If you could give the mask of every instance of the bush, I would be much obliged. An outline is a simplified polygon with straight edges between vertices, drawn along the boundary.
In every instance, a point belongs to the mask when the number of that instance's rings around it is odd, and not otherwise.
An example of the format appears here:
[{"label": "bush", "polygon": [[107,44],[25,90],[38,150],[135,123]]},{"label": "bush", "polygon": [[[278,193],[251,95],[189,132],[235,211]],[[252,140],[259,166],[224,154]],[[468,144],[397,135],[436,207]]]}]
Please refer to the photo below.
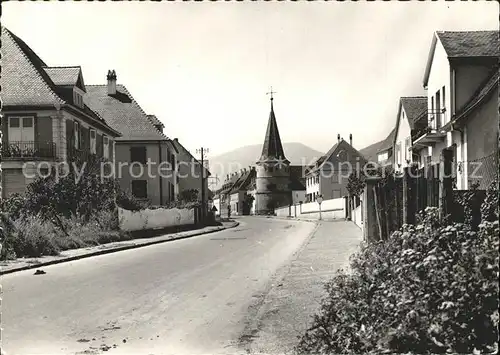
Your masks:
[{"label": "bush", "polygon": [[483,221],[475,232],[466,224],[440,225],[437,208],[428,208],[420,217],[420,223],[416,226],[405,226],[387,240],[363,246],[360,252],[351,259],[350,274],[340,272],[327,285],[328,296],[323,302],[320,313],[315,316],[313,324],[303,337],[296,349],[298,353],[378,353],[382,352],[405,353],[454,353],[493,352],[497,347],[498,293],[499,259],[498,255],[499,239],[499,221]]},{"label": "bush", "polygon": [[12,247],[16,257],[38,257],[46,255],[57,255],[59,252],[58,240],[60,236],[54,228],[54,226],[47,223],[37,216],[25,216],[27,217],[17,219],[14,223],[15,233],[13,232]]}]

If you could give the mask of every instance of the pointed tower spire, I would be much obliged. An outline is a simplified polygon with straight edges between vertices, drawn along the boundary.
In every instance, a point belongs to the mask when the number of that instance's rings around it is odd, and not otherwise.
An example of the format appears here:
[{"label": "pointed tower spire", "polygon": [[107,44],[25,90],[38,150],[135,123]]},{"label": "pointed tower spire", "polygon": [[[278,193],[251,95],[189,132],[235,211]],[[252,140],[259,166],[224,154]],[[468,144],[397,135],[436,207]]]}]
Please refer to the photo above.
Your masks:
[{"label": "pointed tower spire", "polygon": [[264,142],[261,156],[260,161],[270,160],[281,159],[286,159],[282,145],[274,111],[273,102],[273,92],[271,87],[271,91],[267,94],[270,94],[271,107],[267,129]]}]

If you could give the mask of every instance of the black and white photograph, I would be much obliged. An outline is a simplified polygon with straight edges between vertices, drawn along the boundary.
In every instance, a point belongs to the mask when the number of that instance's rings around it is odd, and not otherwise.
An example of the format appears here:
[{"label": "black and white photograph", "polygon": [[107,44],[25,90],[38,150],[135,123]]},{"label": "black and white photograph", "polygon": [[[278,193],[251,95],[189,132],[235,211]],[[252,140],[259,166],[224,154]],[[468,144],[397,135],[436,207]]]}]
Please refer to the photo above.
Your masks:
[{"label": "black and white photograph", "polygon": [[499,127],[500,3],[496,1],[325,1],[287,0],[166,1],[2,1],[0,16],[0,355],[129,355],[498,354],[499,333]]}]

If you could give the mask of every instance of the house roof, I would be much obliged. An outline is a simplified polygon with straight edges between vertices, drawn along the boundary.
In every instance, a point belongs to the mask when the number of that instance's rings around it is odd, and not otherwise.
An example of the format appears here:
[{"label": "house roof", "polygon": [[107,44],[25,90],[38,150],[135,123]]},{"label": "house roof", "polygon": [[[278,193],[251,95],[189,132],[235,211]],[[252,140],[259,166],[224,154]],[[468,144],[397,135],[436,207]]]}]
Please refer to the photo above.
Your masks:
[{"label": "house roof", "polygon": [[19,106],[42,105],[52,106],[56,103],[64,105],[65,101],[57,95],[54,84],[43,68],[47,66],[31,49],[25,42],[11,32],[6,27],[2,26],[2,70],[0,81],[2,92],[2,100],[3,106]]},{"label": "house roof", "polygon": [[119,136],[119,133],[112,129],[104,120],[104,119],[86,105],[82,108],[73,105],[72,96],[65,93],[65,89],[58,85],[58,81],[54,82],[49,72],[53,73],[47,65],[25,42],[10,31],[6,27],[2,26],[2,62],[1,60],[2,69],[0,80],[2,104],[6,106],[20,107],[24,106],[47,107],[55,108],[59,105],[68,107],[75,112],[85,115],[96,122],[114,136]]},{"label": "house roof", "polygon": [[[195,158],[191,153],[191,152],[184,147],[179,141],[177,138],[175,138],[172,140],[171,141],[177,151],[181,151],[181,150],[188,154],[190,157],[190,158],[194,160],[194,162],[201,165],[200,161]],[[208,176],[211,176],[211,174],[209,170],[204,166],[204,167],[206,174],[204,175]]]},{"label": "house roof", "polygon": [[116,95],[108,95],[108,90],[107,85],[86,85],[87,91],[85,98],[85,102],[102,116],[110,126],[118,131],[123,135],[116,140],[122,141],[126,140],[143,141],[150,141],[169,140],[166,136],[155,128],[145,113],[129,92],[124,85],[116,84]]},{"label": "house roof", "polygon": [[81,66],[72,66],[70,67],[45,67],[44,69],[55,85],[67,86],[72,85],[76,85],[80,75],[81,71]]},{"label": "house roof", "polygon": [[427,113],[428,108],[427,101],[427,97],[423,96],[415,96],[413,97],[401,97],[400,102],[406,114],[411,129],[415,128],[414,127],[414,123],[421,117]]},{"label": "house roof", "polygon": [[460,120],[465,119],[472,110],[473,110],[487,98],[493,91],[493,90],[498,88],[500,75],[498,66],[492,70],[491,75],[487,78],[479,88],[472,96],[471,98],[464,106],[459,112],[457,112],[452,122]]},{"label": "house roof", "polygon": [[436,34],[443,46],[449,58],[464,57],[497,57],[500,55],[499,42],[499,31],[437,31]]},{"label": "house roof", "polygon": [[327,161],[331,158],[331,156],[335,154],[339,148],[343,146],[346,147],[361,158],[366,159],[363,154],[362,154],[346,141],[342,138],[338,142],[334,144],[330,150],[324,155],[318,159],[317,160],[315,164],[307,173],[310,173],[315,171],[321,168],[325,163]]},{"label": "house roof", "polygon": [[232,193],[243,190],[247,190],[251,183],[252,179],[256,176],[256,172],[255,169],[250,169],[245,171],[241,174],[238,174],[236,180],[233,184],[230,190],[231,194]]},{"label": "house roof", "polygon": [[271,159],[286,159],[280,137],[275,115],[273,107],[273,98],[271,98],[271,109],[266,133],[261,156],[260,160],[263,161]]},{"label": "house roof", "polygon": [[498,31],[436,31],[433,35],[431,45],[425,70],[423,82],[425,88],[428,82],[434,54],[438,39],[443,46],[447,56],[449,59],[470,58],[490,58],[494,59],[500,56],[500,50],[499,45],[500,43]]},{"label": "house roof", "polygon": [[152,124],[156,126],[157,125],[164,127],[164,124],[154,115],[147,115],[148,118]]},{"label": "house roof", "polygon": [[302,180],[304,179],[300,179],[296,176],[292,176],[291,174],[290,181],[291,179],[290,188],[293,191],[302,191],[306,190],[305,183],[305,179],[303,182]]}]

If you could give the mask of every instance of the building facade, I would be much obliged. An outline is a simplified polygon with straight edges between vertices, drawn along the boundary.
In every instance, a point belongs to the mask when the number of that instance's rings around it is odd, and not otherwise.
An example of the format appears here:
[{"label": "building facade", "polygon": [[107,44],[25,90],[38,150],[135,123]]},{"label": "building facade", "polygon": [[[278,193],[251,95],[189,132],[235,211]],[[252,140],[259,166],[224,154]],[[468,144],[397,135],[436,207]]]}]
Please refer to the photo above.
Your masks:
[{"label": "building facade", "polygon": [[80,66],[50,67],[21,39],[2,26],[2,74],[0,78],[3,105],[1,122],[2,134],[2,197],[7,197],[15,193],[24,193],[27,185],[39,176],[43,177],[56,166],[62,166],[77,156],[84,158],[93,155],[100,157],[112,165],[115,157],[115,140],[121,134],[114,129],[95,111],[82,100],[88,89],[83,80],[83,74]]},{"label": "building facade", "polygon": [[84,101],[122,135],[116,140],[115,159],[115,175],[119,182],[121,189],[129,192],[138,199],[154,205],[164,205],[176,200],[179,189],[177,149],[170,139],[163,134],[151,121],[151,116],[148,117],[124,85],[117,84],[116,71],[108,71],[107,85],[88,85]]}]

